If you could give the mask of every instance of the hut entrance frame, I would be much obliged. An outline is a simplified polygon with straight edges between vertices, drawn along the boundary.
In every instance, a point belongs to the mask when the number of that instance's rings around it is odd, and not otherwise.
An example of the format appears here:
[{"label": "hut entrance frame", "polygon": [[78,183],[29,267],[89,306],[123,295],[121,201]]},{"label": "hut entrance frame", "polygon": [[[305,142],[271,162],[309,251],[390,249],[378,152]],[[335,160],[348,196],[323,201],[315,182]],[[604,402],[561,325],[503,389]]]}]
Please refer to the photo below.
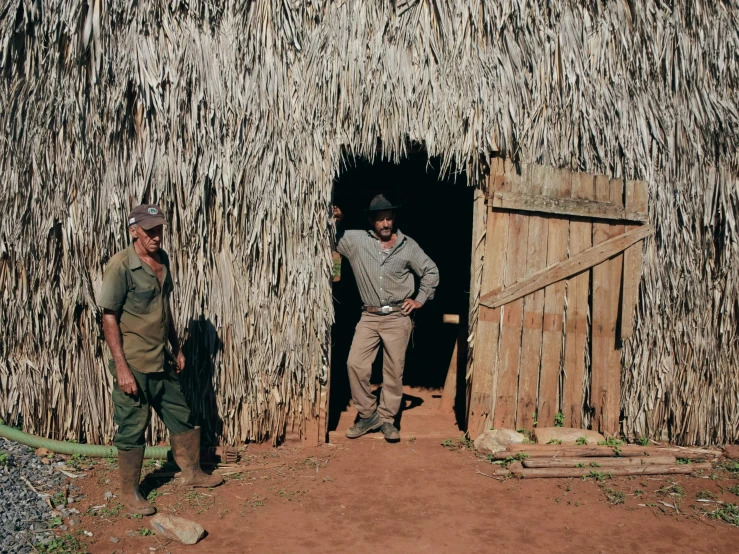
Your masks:
[{"label": "hut entrance frame", "polygon": [[497,157],[492,162],[484,200],[486,207],[477,212],[487,221],[474,224],[486,234],[484,253],[482,257],[479,305],[476,329],[471,328],[475,342],[468,372],[468,431],[473,439],[489,427],[532,430],[534,426],[562,425],[575,428],[591,428],[612,436],[619,431],[621,391],[621,342],[631,337],[643,256],[643,240],[654,232],[647,222],[647,184],[642,181],[629,181],[535,165],[518,166]]},{"label": "hut entrance frame", "polygon": [[[434,299],[426,304],[415,316],[415,329],[406,357],[404,381],[407,387],[404,402],[405,409],[417,407],[421,396],[427,397],[426,409],[437,401],[445,382],[452,357],[460,358],[463,368],[465,351],[459,351],[457,344],[466,340],[466,325],[469,296],[474,189],[468,186],[465,172],[445,176],[440,170],[441,160],[429,156],[424,148],[416,146],[396,163],[385,159],[368,160],[363,158],[354,159],[344,167],[334,183],[333,203],[345,213],[342,225],[345,229],[368,228],[365,210],[374,194],[385,193],[389,199],[401,205],[398,214],[397,226],[417,242],[439,267],[441,282]],[[343,434],[343,428],[337,429],[340,418],[344,424],[350,399],[346,363],[355,327],[361,313],[361,302],[348,261],[333,253],[335,268],[340,268],[340,277],[334,277],[333,287],[335,322],[332,328],[329,381],[320,400],[319,415],[315,422],[307,421],[308,440],[331,433]],[[453,403],[461,429],[466,417],[464,374],[463,370],[459,376],[459,399]],[[381,383],[381,351],[373,368],[373,383]],[[449,323],[448,314],[458,315],[459,324]],[[417,395],[413,390],[425,392]]]}]

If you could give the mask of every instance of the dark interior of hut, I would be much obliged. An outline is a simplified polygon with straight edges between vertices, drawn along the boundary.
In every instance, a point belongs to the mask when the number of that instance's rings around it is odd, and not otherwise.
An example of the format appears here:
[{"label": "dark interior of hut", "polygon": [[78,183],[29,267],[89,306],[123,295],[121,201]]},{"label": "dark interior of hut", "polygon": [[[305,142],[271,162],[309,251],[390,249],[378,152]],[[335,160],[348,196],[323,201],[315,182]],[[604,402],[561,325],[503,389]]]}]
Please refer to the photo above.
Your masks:
[{"label": "dark interior of hut", "polygon": [[[422,307],[414,316],[414,330],[407,352],[404,379],[404,386],[424,391],[437,399],[441,393],[456,343],[465,324],[469,303],[470,267],[472,223],[473,189],[468,187],[465,172],[440,177],[440,160],[428,157],[424,151],[417,151],[402,159],[399,164],[384,160],[355,159],[348,162],[334,184],[334,205],[340,207],[344,215],[341,226],[345,229],[367,229],[368,225],[365,211],[374,195],[382,193],[401,208],[397,211],[396,226],[405,234],[414,239],[439,267],[440,283],[434,299]],[[361,314],[362,303],[349,262],[342,258],[340,280],[333,284],[335,323],[332,330],[332,363],[329,411],[329,430],[335,430],[342,413],[348,408],[351,398],[346,363],[355,328]],[[459,373],[455,409],[459,427],[463,427],[465,406],[464,393],[464,368]],[[382,353],[381,349],[373,366],[372,384],[382,383]],[[460,325],[443,323],[443,314],[460,314]],[[412,397],[403,404],[407,408],[420,400]],[[458,359],[466,354],[461,352]]]}]

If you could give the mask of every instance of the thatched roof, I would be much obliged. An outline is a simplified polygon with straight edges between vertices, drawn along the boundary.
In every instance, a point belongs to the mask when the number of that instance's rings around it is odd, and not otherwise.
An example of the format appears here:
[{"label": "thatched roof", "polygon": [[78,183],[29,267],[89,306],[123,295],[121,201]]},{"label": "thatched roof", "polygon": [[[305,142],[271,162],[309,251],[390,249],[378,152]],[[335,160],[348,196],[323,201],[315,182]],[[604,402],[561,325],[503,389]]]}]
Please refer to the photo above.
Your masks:
[{"label": "thatched roof", "polygon": [[[200,388],[190,390],[198,409],[213,420],[216,404],[225,440],[276,437],[306,408],[312,410],[328,371],[328,339],[332,318],[329,201],[345,144],[357,155],[375,157],[378,136],[388,157],[401,158],[408,139],[420,141],[450,167],[467,168],[470,183],[478,182],[490,153],[533,162],[650,181],[650,214],[658,232],[647,257],[637,331],[626,351],[623,402],[626,432],[658,436],[667,429],[680,441],[697,443],[739,439],[737,318],[737,193],[739,4],[734,0],[712,2],[479,0],[398,2],[260,0],[255,2],[80,0],[1,0],[0,5],[0,176],[0,413],[9,419],[21,415],[28,430],[55,436],[85,435],[91,442],[110,438],[113,424],[95,297],[106,260],[126,243],[125,213],[141,200],[160,201],[172,217],[166,239],[176,265],[175,310],[180,330],[190,329],[190,356],[198,361]],[[202,394],[201,387],[212,379],[214,393]]]}]

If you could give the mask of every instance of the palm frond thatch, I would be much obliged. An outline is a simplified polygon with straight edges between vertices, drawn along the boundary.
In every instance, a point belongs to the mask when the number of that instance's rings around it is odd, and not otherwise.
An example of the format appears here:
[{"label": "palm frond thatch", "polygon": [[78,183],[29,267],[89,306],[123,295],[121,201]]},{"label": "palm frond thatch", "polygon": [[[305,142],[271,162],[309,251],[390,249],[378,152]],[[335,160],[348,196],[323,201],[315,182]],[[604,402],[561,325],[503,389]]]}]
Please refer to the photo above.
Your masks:
[{"label": "palm frond thatch", "polygon": [[[95,303],[105,261],[126,243],[125,214],[138,201],[159,201],[172,217],[166,241],[176,264],[175,310],[180,330],[189,332],[190,394],[199,413],[226,440],[278,438],[292,425],[302,425],[304,409],[314,410],[327,374],[331,310],[329,201],[345,145],[356,155],[374,158],[378,136],[388,158],[402,158],[408,139],[422,141],[430,155],[467,170],[470,183],[478,182],[491,152],[529,162],[650,181],[650,215],[659,232],[647,255],[636,334],[626,348],[622,407],[627,435],[671,436],[684,444],[739,440],[736,320],[738,295],[737,226],[739,4],[733,0],[710,2],[521,0],[442,2],[431,0],[384,2],[296,0],[141,2],[89,0],[0,0],[0,176],[0,415],[12,421],[21,415],[27,430],[51,436],[108,440],[113,432],[110,392]],[[153,424],[150,440],[162,439],[163,427]]]}]

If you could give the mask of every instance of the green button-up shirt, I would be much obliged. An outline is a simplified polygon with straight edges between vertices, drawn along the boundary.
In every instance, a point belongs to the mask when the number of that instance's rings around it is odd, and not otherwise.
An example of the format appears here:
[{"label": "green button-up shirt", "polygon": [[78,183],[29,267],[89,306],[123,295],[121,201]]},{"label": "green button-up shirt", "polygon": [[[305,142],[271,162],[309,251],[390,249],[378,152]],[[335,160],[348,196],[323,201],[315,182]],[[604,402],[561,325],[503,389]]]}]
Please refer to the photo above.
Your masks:
[{"label": "green button-up shirt", "polygon": [[147,264],[142,262],[133,245],[111,257],[106,267],[100,297],[98,304],[100,308],[117,312],[122,336],[124,356],[130,367],[142,373],[160,372],[164,370],[165,356],[165,347],[168,339],[169,321],[167,308],[169,297],[173,289],[168,256],[162,249],[159,253],[163,267],[163,285],[161,285],[152,268]]},{"label": "green button-up shirt", "polygon": [[[437,266],[419,246],[415,241],[398,230],[395,244],[388,252],[383,252],[380,242],[373,232],[366,230],[346,230],[337,234],[336,250],[348,259],[353,270],[361,298],[365,306],[376,307],[400,303],[415,296],[415,300],[422,304],[433,297],[439,282],[439,274]],[[414,273],[420,278],[419,289],[416,295]]]}]

